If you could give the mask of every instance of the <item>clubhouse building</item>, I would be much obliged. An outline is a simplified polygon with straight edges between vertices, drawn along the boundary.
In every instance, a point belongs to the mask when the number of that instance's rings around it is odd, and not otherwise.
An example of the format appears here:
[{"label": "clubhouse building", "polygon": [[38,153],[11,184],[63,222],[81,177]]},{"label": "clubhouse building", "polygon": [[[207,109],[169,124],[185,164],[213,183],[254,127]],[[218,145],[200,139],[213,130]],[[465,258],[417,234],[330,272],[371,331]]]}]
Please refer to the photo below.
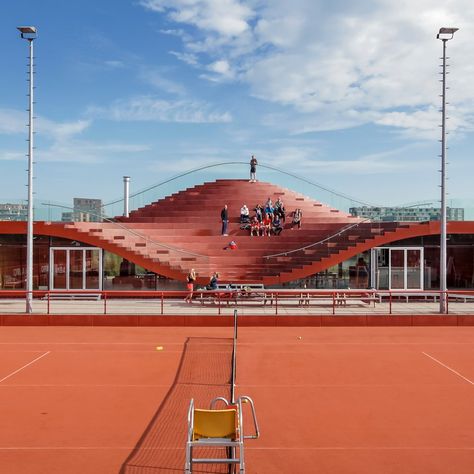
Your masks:
[{"label": "clubhouse building", "polygon": [[[411,290],[439,289],[440,221],[378,221],[345,213],[295,192],[270,183],[228,179],[200,184],[133,211],[128,216],[100,222],[58,222],[36,221],[34,225],[34,290],[119,290],[184,289],[187,274],[192,267],[198,273],[198,285],[205,285],[213,273],[218,271],[221,282],[238,283],[263,283],[266,287],[283,288],[294,287],[321,288],[365,288]],[[474,289],[474,221],[449,221],[448,226],[447,276],[449,289]],[[0,290],[20,290],[25,288],[26,264],[26,222],[19,220],[0,221]],[[287,216],[280,235],[251,236],[248,229],[240,228],[240,209],[244,203],[252,211],[256,204],[264,204],[269,197],[274,203],[279,197],[283,201]],[[221,208],[228,205],[229,217],[228,235],[221,235]],[[302,228],[291,227],[291,212],[302,209]],[[233,251],[229,245],[232,240],[238,245]]]}]

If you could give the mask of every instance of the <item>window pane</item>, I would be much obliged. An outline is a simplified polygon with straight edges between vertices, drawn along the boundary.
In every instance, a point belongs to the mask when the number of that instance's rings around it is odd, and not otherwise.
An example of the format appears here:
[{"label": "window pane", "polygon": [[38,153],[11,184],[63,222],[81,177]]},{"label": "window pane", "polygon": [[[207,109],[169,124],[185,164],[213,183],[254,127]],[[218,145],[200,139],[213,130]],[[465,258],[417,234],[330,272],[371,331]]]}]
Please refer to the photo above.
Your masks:
[{"label": "window pane", "polygon": [[67,289],[66,282],[66,258],[67,250],[53,250],[54,254],[53,259],[54,259],[53,274],[53,289]]},{"label": "window pane", "polygon": [[69,254],[70,261],[70,265],[69,269],[70,273],[69,277],[69,285],[70,289],[83,289],[83,250],[70,250],[70,256]]}]

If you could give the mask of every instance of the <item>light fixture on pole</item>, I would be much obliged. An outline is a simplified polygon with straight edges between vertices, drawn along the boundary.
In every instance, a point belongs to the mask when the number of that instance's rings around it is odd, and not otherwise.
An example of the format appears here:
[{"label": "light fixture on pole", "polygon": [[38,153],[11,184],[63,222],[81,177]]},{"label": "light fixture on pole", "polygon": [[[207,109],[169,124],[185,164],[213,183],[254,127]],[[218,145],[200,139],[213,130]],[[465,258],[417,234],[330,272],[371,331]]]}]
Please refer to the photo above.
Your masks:
[{"label": "light fixture on pole", "polygon": [[436,38],[441,40],[443,44],[442,69],[442,95],[442,106],[441,110],[442,114],[441,135],[441,203],[440,239],[440,313],[445,314],[447,311],[447,221],[446,195],[446,66],[446,45],[447,41],[452,39],[458,28],[453,28],[441,27]]},{"label": "light fixture on pole", "polygon": [[37,36],[36,26],[21,26],[16,28],[21,32],[21,38],[26,39],[29,44],[29,75],[28,79],[29,85],[29,107],[28,109],[29,115],[28,157],[28,202],[27,225],[27,250],[26,273],[26,313],[32,313],[33,285],[33,223],[34,219],[33,210],[33,152],[34,148],[33,143],[33,122],[34,118],[33,113],[33,107],[34,103],[33,98],[34,89],[33,56],[33,42]]}]

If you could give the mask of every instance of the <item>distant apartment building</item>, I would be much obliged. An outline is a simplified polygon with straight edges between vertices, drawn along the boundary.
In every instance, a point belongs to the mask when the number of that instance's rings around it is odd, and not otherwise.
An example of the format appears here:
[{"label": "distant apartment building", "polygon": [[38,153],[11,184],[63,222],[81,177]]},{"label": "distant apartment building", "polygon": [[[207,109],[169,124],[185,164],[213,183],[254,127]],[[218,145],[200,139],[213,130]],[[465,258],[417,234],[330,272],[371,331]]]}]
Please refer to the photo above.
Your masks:
[{"label": "distant apartment building", "polygon": [[[441,218],[441,212],[440,208],[426,207],[375,207],[363,206],[350,208],[349,211],[352,216],[379,221],[429,221],[439,221]],[[447,207],[447,221],[464,221],[464,208],[455,208]]]},{"label": "distant apartment building", "polygon": [[78,198],[73,198],[74,217],[74,221],[79,222],[102,222],[103,210],[102,200],[98,199]]},{"label": "distant apartment building", "polygon": [[27,204],[22,204],[4,203],[0,205],[0,220],[5,221],[27,221]]},{"label": "distant apartment building", "polygon": [[73,222],[74,220],[74,213],[72,212],[63,212],[61,216],[61,221],[64,222]]},{"label": "distant apartment building", "polygon": [[98,199],[80,198],[73,198],[73,212],[62,212],[61,222],[102,222],[103,218],[103,209],[102,200]]}]

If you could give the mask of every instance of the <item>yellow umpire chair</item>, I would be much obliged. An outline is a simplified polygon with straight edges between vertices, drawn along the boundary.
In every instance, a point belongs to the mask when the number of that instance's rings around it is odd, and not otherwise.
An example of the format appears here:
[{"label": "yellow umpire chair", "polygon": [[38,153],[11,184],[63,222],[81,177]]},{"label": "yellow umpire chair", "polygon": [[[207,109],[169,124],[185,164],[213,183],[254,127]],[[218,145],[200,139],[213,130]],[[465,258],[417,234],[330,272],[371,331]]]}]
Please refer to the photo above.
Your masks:
[{"label": "yellow umpire chair", "polygon": [[[186,453],[185,474],[193,474],[193,464],[220,464],[239,465],[239,474],[245,474],[244,449],[244,439],[257,439],[259,435],[259,430],[255,412],[254,404],[251,398],[247,396],[242,396],[233,404],[221,396],[211,401],[210,409],[197,409],[194,405],[194,399],[191,399],[188,414],[188,434],[186,446]],[[193,456],[193,448],[202,448],[222,447],[226,448],[227,457],[221,458],[197,458]],[[254,435],[244,435],[242,403],[248,403],[251,408],[255,431]],[[214,408],[219,401],[225,405],[223,409]]]}]

